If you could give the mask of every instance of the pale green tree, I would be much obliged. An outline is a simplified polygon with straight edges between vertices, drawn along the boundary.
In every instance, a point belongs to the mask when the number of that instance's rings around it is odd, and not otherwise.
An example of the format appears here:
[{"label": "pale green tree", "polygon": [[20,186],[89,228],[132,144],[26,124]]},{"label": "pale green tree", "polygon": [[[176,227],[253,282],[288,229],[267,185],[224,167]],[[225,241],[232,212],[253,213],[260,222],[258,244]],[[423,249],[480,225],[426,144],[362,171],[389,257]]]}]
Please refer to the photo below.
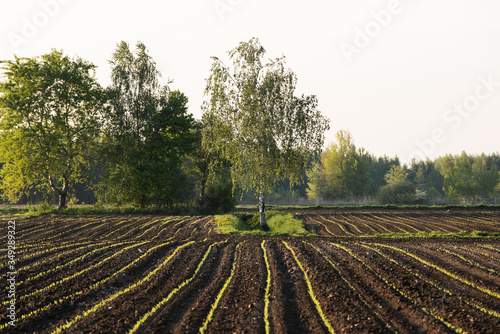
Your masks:
[{"label": "pale green tree", "polygon": [[317,109],[317,99],[314,95],[296,97],[295,92],[297,77],[293,72],[285,67],[284,57],[270,60],[266,63],[262,61],[265,51],[256,38],[241,43],[228,53],[233,65],[232,70],[216,57],[212,57],[213,61],[210,74],[207,80],[205,92],[206,100],[202,106],[205,125],[203,143],[208,151],[217,151],[220,156],[230,162],[233,178],[243,189],[255,189],[258,195],[261,225],[264,230],[269,229],[265,221],[265,195],[281,180],[289,178],[292,184],[303,181],[303,172],[311,156],[317,153],[323,145],[324,133],[328,128],[328,121]]},{"label": "pale green tree", "polygon": [[51,53],[34,58],[16,58],[12,61],[2,62],[6,80],[0,84],[0,125],[1,129],[0,140],[0,160],[3,164],[0,183],[4,196],[11,201],[17,201],[19,197],[33,187],[43,187],[47,185],[59,196],[59,210],[66,206],[67,197],[71,184],[82,181],[88,174],[84,172],[88,167],[93,146],[100,130],[101,113],[103,106],[103,93],[94,76],[95,66],[79,58],[72,59],[53,49]]},{"label": "pale green tree", "polygon": [[495,196],[494,195],[495,186],[498,184],[498,171],[496,165],[488,166],[487,157],[484,153],[479,156],[475,156],[473,159],[472,170],[474,181],[475,195],[483,199]]},{"label": "pale green tree", "polygon": [[443,187],[443,191],[447,197],[453,200],[462,199],[465,203],[474,196],[474,181],[472,167],[473,159],[463,152],[461,154],[456,156],[448,155],[438,160],[437,164],[440,171],[444,178]]},{"label": "pale green tree", "polygon": [[369,170],[369,157],[363,148],[357,149],[354,143],[352,136],[349,131],[341,130],[336,134],[336,142],[328,145],[321,155],[320,159],[307,174],[309,180],[308,189],[308,198],[335,199],[339,199],[354,196],[362,196],[368,192],[370,179]]},{"label": "pale green tree", "polygon": [[405,165],[402,165],[398,166],[391,166],[389,172],[385,175],[384,179],[388,185],[396,185],[404,183],[408,181],[408,171],[406,166]]},{"label": "pale green tree", "polygon": [[416,190],[415,185],[408,181],[408,169],[406,165],[393,165],[384,178],[387,184],[380,188],[377,194],[377,199],[383,204],[410,204],[416,201]]}]

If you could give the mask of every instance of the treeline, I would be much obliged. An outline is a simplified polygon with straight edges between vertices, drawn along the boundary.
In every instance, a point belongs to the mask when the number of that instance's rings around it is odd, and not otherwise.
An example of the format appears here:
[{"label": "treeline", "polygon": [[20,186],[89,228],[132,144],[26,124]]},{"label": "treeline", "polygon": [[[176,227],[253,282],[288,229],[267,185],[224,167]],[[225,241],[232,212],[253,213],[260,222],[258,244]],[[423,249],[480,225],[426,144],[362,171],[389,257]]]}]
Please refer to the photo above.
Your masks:
[{"label": "treeline", "polygon": [[336,142],[328,145],[319,158],[307,173],[309,181],[307,194],[310,199],[328,201],[359,200],[368,196],[374,201],[383,204],[438,204],[451,202],[466,204],[495,203],[500,197],[500,155],[496,154],[469,155],[464,152],[459,155],[447,155],[434,160],[418,161],[412,161],[410,165],[402,164],[398,158],[378,157],[371,155],[362,148],[356,148],[351,135],[348,131],[339,131],[336,135]]},{"label": "treeline", "polygon": [[205,155],[201,147],[203,122],[195,120],[188,112],[188,99],[182,92],[170,90],[168,85],[160,85],[160,75],[144,44],[138,43],[135,50],[131,50],[126,42],[120,42],[110,59],[112,82],[108,88],[101,87],[94,76],[95,66],[79,58],[73,59],[56,50],[36,58],[17,58],[2,62],[5,77],[0,84],[1,131],[0,135],[1,189],[4,200],[9,203],[22,203],[53,202],[57,196],[60,208],[83,202],[122,205],[171,207],[180,205],[227,209],[234,205],[231,181],[223,162],[215,175],[208,176],[208,162],[216,159]]},{"label": "treeline", "polygon": [[95,77],[95,65],[79,58],[72,59],[58,51],[33,58],[17,58],[2,62],[4,77],[0,84],[0,188],[2,197],[6,203],[53,203],[57,198],[60,208],[77,203],[169,207],[191,207],[203,211],[229,210],[240,200],[258,198],[263,213],[265,193],[271,201],[304,202],[310,203],[367,200],[372,202],[402,204],[433,204],[447,201],[467,203],[492,202],[499,197],[499,154],[472,156],[464,154],[402,165],[398,158],[374,157],[362,148],[357,148],[349,131],[339,131],[334,142],[320,152],[329,121],[316,110],[316,96],[294,96],[296,77],[284,64],[284,57],[261,63],[265,51],[255,38],[229,52],[234,68],[233,73],[215,56],[206,89],[202,120],[196,120],[188,111],[188,98],[181,92],[160,84],[160,75],[144,44],[138,43],[133,51],[126,42],[119,43],[110,58],[111,82],[110,87],[101,87]]}]

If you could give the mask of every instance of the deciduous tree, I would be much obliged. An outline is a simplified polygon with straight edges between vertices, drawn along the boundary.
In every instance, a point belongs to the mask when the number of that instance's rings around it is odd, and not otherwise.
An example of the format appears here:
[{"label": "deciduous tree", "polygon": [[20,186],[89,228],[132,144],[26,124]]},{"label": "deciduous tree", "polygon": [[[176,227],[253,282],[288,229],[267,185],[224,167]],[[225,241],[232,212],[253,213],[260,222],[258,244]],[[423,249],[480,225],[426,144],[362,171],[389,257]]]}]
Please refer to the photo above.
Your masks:
[{"label": "deciduous tree", "polygon": [[167,85],[161,86],[159,82],[160,74],[154,61],[148,53],[144,43],[138,42],[136,52],[131,51],[127,43],[121,42],[117,47],[110,62],[112,69],[112,84],[108,91],[112,108],[106,115],[105,135],[103,143],[105,162],[105,176],[99,187],[101,196],[106,201],[118,203],[132,203],[137,206],[142,207],[152,204],[163,205],[170,205],[188,198],[190,190],[187,177],[182,169],[184,156],[192,151],[196,141],[195,124],[192,115],[187,113],[187,97],[179,91],[170,91]]},{"label": "deciduous tree", "polygon": [[218,57],[214,57],[205,92],[207,99],[203,105],[205,127],[204,144],[208,150],[218,151],[221,156],[231,162],[232,166],[233,179],[245,189],[251,188],[256,189],[259,197],[259,207],[262,229],[269,230],[265,220],[265,204],[264,197],[278,181],[288,177],[292,183],[302,182],[303,171],[310,156],[322,148],[324,137],[324,133],[328,128],[328,121],[317,109],[317,99],[314,95],[296,97],[295,92],[297,77],[291,70],[286,68],[284,57],[270,60],[265,64],[261,61],[266,51],[254,37],[251,41],[241,43],[228,54],[234,65],[231,71]]},{"label": "deciduous tree", "polygon": [[15,201],[32,187],[48,185],[59,196],[59,210],[65,207],[70,184],[81,181],[86,175],[82,172],[89,164],[88,156],[100,130],[100,113],[103,107],[103,93],[94,76],[95,66],[79,58],[72,59],[53,49],[51,53],[34,58],[16,58],[12,61],[2,62],[6,80],[0,84],[0,113],[1,117],[0,152],[0,161],[4,164],[1,171],[1,187],[5,196],[11,201]]},{"label": "deciduous tree", "polygon": [[331,143],[324,151],[321,155],[320,161],[308,172],[309,183],[308,196],[311,198],[334,199],[340,199],[352,196],[362,196],[368,192],[370,179],[369,170],[369,161],[367,153],[362,149],[356,149],[352,136],[348,131],[340,130],[336,135],[336,143]]}]

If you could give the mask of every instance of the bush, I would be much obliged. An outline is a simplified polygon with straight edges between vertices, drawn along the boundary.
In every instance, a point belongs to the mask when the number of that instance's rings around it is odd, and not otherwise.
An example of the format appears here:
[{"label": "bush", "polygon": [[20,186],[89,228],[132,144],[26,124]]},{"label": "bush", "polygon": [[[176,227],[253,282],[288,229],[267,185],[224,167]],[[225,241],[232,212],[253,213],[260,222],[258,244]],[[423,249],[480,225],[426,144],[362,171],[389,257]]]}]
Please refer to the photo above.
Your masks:
[{"label": "bush", "polygon": [[417,202],[416,192],[415,187],[411,182],[405,181],[407,182],[403,182],[395,184],[389,184],[381,187],[377,195],[377,200],[382,204],[413,204]]},{"label": "bush", "polygon": [[211,184],[207,189],[204,195],[200,200],[197,207],[201,212],[208,213],[227,212],[233,210],[236,204],[236,201],[233,195],[232,182],[222,182],[217,184]]},{"label": "bush", "polygon": [[52,204],[45,202],[42,203],[38,205],[28,205],[28,212],[33,213],[31,214],[41,215],[53,213],[57,210],[55,208]]}]

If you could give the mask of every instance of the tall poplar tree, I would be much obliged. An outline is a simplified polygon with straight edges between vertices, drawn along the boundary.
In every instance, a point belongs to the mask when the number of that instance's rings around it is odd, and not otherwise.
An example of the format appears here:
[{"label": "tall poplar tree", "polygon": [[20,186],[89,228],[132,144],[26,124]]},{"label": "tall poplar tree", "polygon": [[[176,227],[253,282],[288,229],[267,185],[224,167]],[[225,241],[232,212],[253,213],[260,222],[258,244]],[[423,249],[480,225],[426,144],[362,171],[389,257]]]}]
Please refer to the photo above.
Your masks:
[{"label": "tall poplar tree", "polygon": [[208,151],[216,151],[224,158],[231,162],[233,178],[243,189],[256,189],[259,199],[260,222],[263,230],[270,230],[265,220],[265,195],[281,180],[289,178],[292,184],[301,182],[309,158],[320,150],[324,141],[324,132],[329,128],[328,121],[317,109],[317,96],[295,96],[297,77],[291,70],[286,68],[284,57],[270,60],[264,64],[262,59],[266,51],[255,37],[249,41],[240,43],[235,49],[228,52],[233,64],[232,70],[216,57],[212,57],[213,61],[211,71],[206,85],[205,94],[207,98],[202,107],[205,124],[203,142]]}]

